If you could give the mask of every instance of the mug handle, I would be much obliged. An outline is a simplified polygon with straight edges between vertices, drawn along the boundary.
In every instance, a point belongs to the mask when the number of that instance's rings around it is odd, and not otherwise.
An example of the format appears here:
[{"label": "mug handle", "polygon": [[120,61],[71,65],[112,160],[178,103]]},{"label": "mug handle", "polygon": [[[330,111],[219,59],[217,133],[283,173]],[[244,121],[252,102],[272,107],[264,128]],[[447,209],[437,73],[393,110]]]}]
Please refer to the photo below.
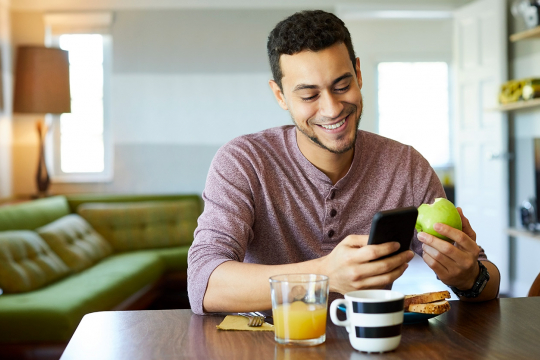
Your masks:
[{"label": "mug handle", "polygon": [[345,299],[336,299],[331,303],[330,310],[330,316],[333,323],[338,326],[343,326],[347,328],[347,330],[350,323],[350,322],[348,318],[347,319],[343,321],[338,319],[336,312],[338,309],[338,305],[343,305],[347,306],[349,302]]}]

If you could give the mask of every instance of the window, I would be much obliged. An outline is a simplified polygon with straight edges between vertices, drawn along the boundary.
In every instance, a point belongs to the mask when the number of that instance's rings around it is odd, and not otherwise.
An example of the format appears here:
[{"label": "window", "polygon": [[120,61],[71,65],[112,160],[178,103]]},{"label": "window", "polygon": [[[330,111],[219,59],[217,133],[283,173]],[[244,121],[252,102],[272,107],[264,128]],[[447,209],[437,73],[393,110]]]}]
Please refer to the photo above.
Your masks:
[{"label": "window", "polygon": [[60,48],[69,52],[71,103],[72,112],[60,115],[60,169],[62,173],[99,173],[104,171],[103,110],[103,36],[99,34],[72,34],[70,35],[60,35],[59,41]]},{"label": "window", "polygon": [[428,160],[432,167],[447,167],[451,164],[449,114],[449,99],[448,66],[446,62],[383,62],[378,64],[378,118],[379,134],[384,136],[412,146],[417,150]]},{"label": "window", "polygon": [[46,43],[50,46],[58,47],[69,52],[71,104],[71,112],[52,117],[52,141],[48,141],[48,160],[53,182],[97,182],[110,181],[112,177],[112,145],[108,114],[108,82],[110,71],[111,38],[105,31],[111,20],[110,14],[59,14],[57,15],[47,15],[45,21],[48,26]]}]

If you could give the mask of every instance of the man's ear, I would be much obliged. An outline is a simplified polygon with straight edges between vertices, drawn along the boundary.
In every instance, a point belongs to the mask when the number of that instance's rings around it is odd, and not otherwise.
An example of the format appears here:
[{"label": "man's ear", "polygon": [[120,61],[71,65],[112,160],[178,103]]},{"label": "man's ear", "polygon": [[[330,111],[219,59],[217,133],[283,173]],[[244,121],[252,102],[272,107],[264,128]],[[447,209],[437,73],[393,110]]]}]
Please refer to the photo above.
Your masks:
[{"label": "man's ear", "polygon": [[356,59],[355,69],[356,69],[357,82],[359,86],[360,90],[362,87],[362,77],[360,67],[360,60],[358,56]]},{"label": "man's ear", "polygon": [[278,103],[282,109],[287,110],[288,110],[288,106],[287,105],[283,93],[277,83],[273,80],[269,80],[269,85]]}]

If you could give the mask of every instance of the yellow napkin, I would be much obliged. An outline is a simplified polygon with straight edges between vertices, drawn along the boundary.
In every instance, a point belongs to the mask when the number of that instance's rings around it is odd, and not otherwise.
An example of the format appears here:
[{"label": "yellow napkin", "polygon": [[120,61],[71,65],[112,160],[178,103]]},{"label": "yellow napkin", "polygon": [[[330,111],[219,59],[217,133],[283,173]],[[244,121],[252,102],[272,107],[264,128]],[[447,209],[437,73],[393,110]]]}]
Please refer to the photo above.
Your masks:
[{"label": "yellow napkin", "polygon": [[221,330],[225,330],[260,331],[274,331],[274,326],[265,322],[262,326],[258,327],[250,327],[246,324],[248,324],[248,320],[246,317],[234,315],[227,315],[223,321],[218,325],[216,327]]}]

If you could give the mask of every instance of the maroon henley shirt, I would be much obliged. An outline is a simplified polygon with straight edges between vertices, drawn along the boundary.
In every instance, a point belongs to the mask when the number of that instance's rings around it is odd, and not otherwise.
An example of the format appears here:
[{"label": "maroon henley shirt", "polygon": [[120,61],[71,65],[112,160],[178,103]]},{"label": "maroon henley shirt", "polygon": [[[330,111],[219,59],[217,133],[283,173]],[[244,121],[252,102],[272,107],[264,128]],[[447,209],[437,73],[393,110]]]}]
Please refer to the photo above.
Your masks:
[{"label": "maroon henley shirt", "polygon": [[[307,160],[298,148],[295,126],[289,125],[239,137],[220,148],[212,162],[203,194],[205,205],[204,212],[199,218],[194,241],[188,254],[188,292],[193,313],[203,314],[203,300],[210,275],[222,262],[233,261],[272,265],[302,262],[328,255],[340,241],[350,234],[368,235],[370,230],[372,218],[379,211],[434,202],[435,198],[446,197],[439,179],[429,164],[414,148],[369,132],[359,130],[352,164],[347,174],[335,184],[323,173]],[[416,230],[411,249],[422,256],[422,243],[417,240]],[[481,258],[486,259],[482,251]]]}]

